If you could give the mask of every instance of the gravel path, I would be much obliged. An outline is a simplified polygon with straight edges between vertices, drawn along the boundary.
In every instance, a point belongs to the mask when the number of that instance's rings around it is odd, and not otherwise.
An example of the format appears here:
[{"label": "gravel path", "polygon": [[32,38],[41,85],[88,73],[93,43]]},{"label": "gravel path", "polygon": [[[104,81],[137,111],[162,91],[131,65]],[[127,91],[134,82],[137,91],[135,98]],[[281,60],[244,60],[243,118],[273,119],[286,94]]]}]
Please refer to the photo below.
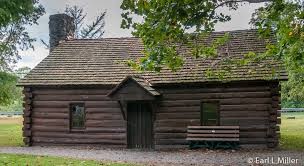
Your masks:
[{"label": "gravel path", "polygon": [[[304,165],[304,152],[276,150],[274,151],[268,150],[248,150],[244,149],[235,151],[233,150],[215,150],[217,151],[209,150],[185,150],[187,149],[170,151],[148,151],[130,150],[126,149],[122,150],[118,149],[100,149],[69,147],[0,147],[0,153],[26,154],[68,157],[82,159],[90,159],[102,161],[110,161],[134,163],[138,163],[146,165],[199,165],[201,166],[208,165],[267,165],[268,164],[248,164],[252,158],[254,163],[257,161],[260,163],[268,163],[272,161],[277,162],[279,157],[285,161],[286,165]],[[298,159],[296,164],[292,164],[288,157],[295,160]],[[278,165],[285,165],[283,164],[275,164]],[[265,160],[259,160],[261,159],[267,159]]]}]

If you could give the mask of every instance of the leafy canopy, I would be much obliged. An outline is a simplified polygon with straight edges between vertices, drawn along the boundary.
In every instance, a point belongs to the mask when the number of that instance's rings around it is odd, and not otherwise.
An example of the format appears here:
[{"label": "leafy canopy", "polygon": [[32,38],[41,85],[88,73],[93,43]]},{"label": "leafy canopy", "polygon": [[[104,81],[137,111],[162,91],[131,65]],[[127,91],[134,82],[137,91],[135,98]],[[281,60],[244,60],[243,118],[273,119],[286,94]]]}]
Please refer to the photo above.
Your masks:
[{"label": "leafy canopy", "polygon": [[1,0],[0,3],[0,27],[4,27],[12,23],[20,20],[26,16],[33,14],[37,9],[37,6],[32,5],[35,4],[39,1],[33,0],[21,0],[23,1],[17,0]]},{"label": "leafy canopy", "polygon": [[[122,15],[123,19],[121,25],[122,28],[133,28],[133,35],[141,38],[145,47],[145,57],[135,61],[129,61],[129,65],[140,70],[151,70],[160,71],[163,65],[175,70],[183,65],[183,59],[178,51],[178,45],[173,43],[178,43],[190,45],[194,57],[206,58],[217,55],[216,51],[219,46],[227,41],[227,36],[222,38],[221,42],[212,43],[211,46],[202,46],[193,44],[202,37],[208,36],[214,29],[214,25],[219,22],[226,22],[230,20],[230,16],[222,13],[220,9],[225,6],[232,10],[237,10],[240,3],[246,2],[253,3],[266,2],[264,7],[257,9],[252,18],[251,22],[258,30],[261,37],[266,38],[267,44],[267,51],[261,54],[257,54],[250,52],[242,59],[237,63],[241,65],[246,64],[251,60],[262,60],[266,58],[273,58],[282,61],[289,75],[289,81],[282,85],[282,99],[288,101],[304,101],[304,4],[304,0],[277,0],[273,1],[269,0],[214,0],[210,1],[204,0],[123,0],[121,7],[123,11]],[[142,18],[141,22],[134,22],[132,17],[137,15]],[[271,36],[276,38],[275,43],[270,40]]]},{"label": "leafy canopy", "polygon": [[263,37],[269,37],[272,31],[277,39],[277,42],[273,44],[268,44],[268,49],[264,56],[269,57],[274,57],[284,62],[286,68],[289,74],[289,78],[288,82],[282,84],[282,99],[289,101],[304,101],[304,33],[304,1],[300,0],[295,0],[291,1],[287,0],[277,0],[273,2],[266,4],[266,6],[258,9],[253,16],[252,23],[257,26],[260,33]]},{"label": "leafy canopy", "polygon": [[23,88],[21,87],[16,87],[17,81],[25,76],[30,70],[31,69],[27,67],[23,67],[18,69],[13,72],[7,73],[9,72],[0,72],[0,87],[4,88],[0,88],[0,93],[3,95],[0,95],[0,102],[1,100],[0,107],[0,111],[22,111],[23,105],[23,94],[22,92]]},{"label": "leafy canopy", "polygon": [[16,87],[17,77],[16,75],[0,71],[0,105],[5,105],[9,104],[15,99],[18,97],[17,92],[16,94],[17,90]]},{"label": "leafy canopy", "polygon": [[40,16],[44,14],[44,9],[37,0],[22,0],[24,1],[16,0],[1,0],[0,3],[0,71],[6,71],[11,69],[10,65],[17,62],[20,59],[19,50],[25,50],[30,48],[34,49],[32,44],[36,39],[31,38],[26,30],[26,26],[29,26],[33,24],[37,24],[37,20],[38,20]]},{"label": "leafy canopy", "polygon": [[12,69],[11,64],[16,63],[20,59],[19,50],[25,50],[30,48],[34,49],[32,44],[36,39],[31,38],[26,30],[26,26],[29,26],[33,24],[37,24],[39,17],[45,13],[44,8],[40,5],[38,0],[1,0],[0,3],[0,105],[10,104],[15,99],[17,94],[21,97],[19,93],[16,92],[19,90],[15,87],[17,79],[17,76],[11,72]]},{"label": "leafy canopy", "polygon": [[[232,10],[237,10],[240,0],[212,0],[214,1],[200,0],[124,0],[121,6],[123,10],[122,16],[123,18],[121,25],[122,28],[134,28],[133,35],[142,39],[145,47],[145,57],[140,59],[138,62],[129,61],[129,65],[142,70],[153,70],[160,71],[163,66],[167,66],[174,71],[183,65],[183,58],[179,55],[178,46],[174,43],[186,44],[192,48],[195,57],[201,57],[216,56],[217,47],[226,42],[227,37],[219,40],[220,42],[216,41],[209,46],[203,46],[196,44],[193,42],[209,35],[214,29],[215,23],[230,21],[230,16],[221,12],[221,8],[225,6]],[[131,17],[135,15],[142,16],[143,22],[135,22]],[[251,2],[261,2],[261,0],[248,0]],[[188,32],[192,32],[191,36]]]}]

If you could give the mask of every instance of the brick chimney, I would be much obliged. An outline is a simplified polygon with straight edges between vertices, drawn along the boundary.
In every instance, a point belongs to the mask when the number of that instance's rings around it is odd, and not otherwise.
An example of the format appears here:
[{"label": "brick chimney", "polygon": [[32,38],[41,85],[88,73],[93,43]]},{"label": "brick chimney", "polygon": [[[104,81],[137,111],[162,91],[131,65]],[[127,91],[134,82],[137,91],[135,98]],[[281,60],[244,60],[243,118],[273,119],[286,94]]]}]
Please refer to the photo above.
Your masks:
[{"label": "brick chimney", "polygon": [[51,15],[49,19],[49,33],[50,41],[49,39],[50,52],[53,51],[54,48],[59,45],[60,41],[61,41],[69,39],[74,38],[75,27],[73,18],[65,14],[54,14],[56,15]]}]

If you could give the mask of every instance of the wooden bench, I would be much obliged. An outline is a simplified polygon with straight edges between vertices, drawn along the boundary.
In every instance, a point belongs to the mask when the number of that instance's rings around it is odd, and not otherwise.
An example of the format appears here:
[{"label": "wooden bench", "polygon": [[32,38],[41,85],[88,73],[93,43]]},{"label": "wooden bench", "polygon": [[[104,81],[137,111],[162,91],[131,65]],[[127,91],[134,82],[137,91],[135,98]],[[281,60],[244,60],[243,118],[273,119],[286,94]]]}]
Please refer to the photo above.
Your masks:
[{"label": "wooden bench", "polygon": [[239,148],[239,126],[188,126],[187,133],[187,140],[188,140],[190,144],[189,144],[191,149],[202,147],[213,149],[223,148],[226,149],[230,148],[235,149]]}]

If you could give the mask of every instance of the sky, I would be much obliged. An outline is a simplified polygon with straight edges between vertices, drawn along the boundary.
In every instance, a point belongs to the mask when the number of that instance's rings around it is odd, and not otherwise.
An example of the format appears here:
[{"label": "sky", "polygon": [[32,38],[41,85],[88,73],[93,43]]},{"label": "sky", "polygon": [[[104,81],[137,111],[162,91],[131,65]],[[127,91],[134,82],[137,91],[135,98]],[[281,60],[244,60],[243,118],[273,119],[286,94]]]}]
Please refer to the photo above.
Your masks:
[{"label": "sky", "polygon": [[[34,44],[35,50],[21,51],[21,60],[13,67],[18,68],[27,66],[28,67],[33,68],[42,60],[48,55],[49,51],[39,40],[42,39],[47,42],[49,37],[48,23],[50,15],[55,14],[62,13],[66,6],[71,6],[76,5],[84,8],[84,10],[87,14],[86,23],[90,23],[100,12],[106,11],[104,33],[104,38],[111,37],[131,37],[131,30],[120,29],[121,16],[121,12],[120,5],[123,0],[56,0],[40,0],[40,3],[44,6],[46,10],[46,14],[38,20],[39,25],[35,25],[27,28],[31,36],[37,40]],[[230,22],[216,25],[216,31],[226,31],[244,29],[248,29],[253,28],[248,24],[249,22],[253,11],[264,4],[252,4],[246,3],[241,5],[237,11],[230,11],[227,9],[222,9],[224,13],[232,15],[232,19]]]}]

